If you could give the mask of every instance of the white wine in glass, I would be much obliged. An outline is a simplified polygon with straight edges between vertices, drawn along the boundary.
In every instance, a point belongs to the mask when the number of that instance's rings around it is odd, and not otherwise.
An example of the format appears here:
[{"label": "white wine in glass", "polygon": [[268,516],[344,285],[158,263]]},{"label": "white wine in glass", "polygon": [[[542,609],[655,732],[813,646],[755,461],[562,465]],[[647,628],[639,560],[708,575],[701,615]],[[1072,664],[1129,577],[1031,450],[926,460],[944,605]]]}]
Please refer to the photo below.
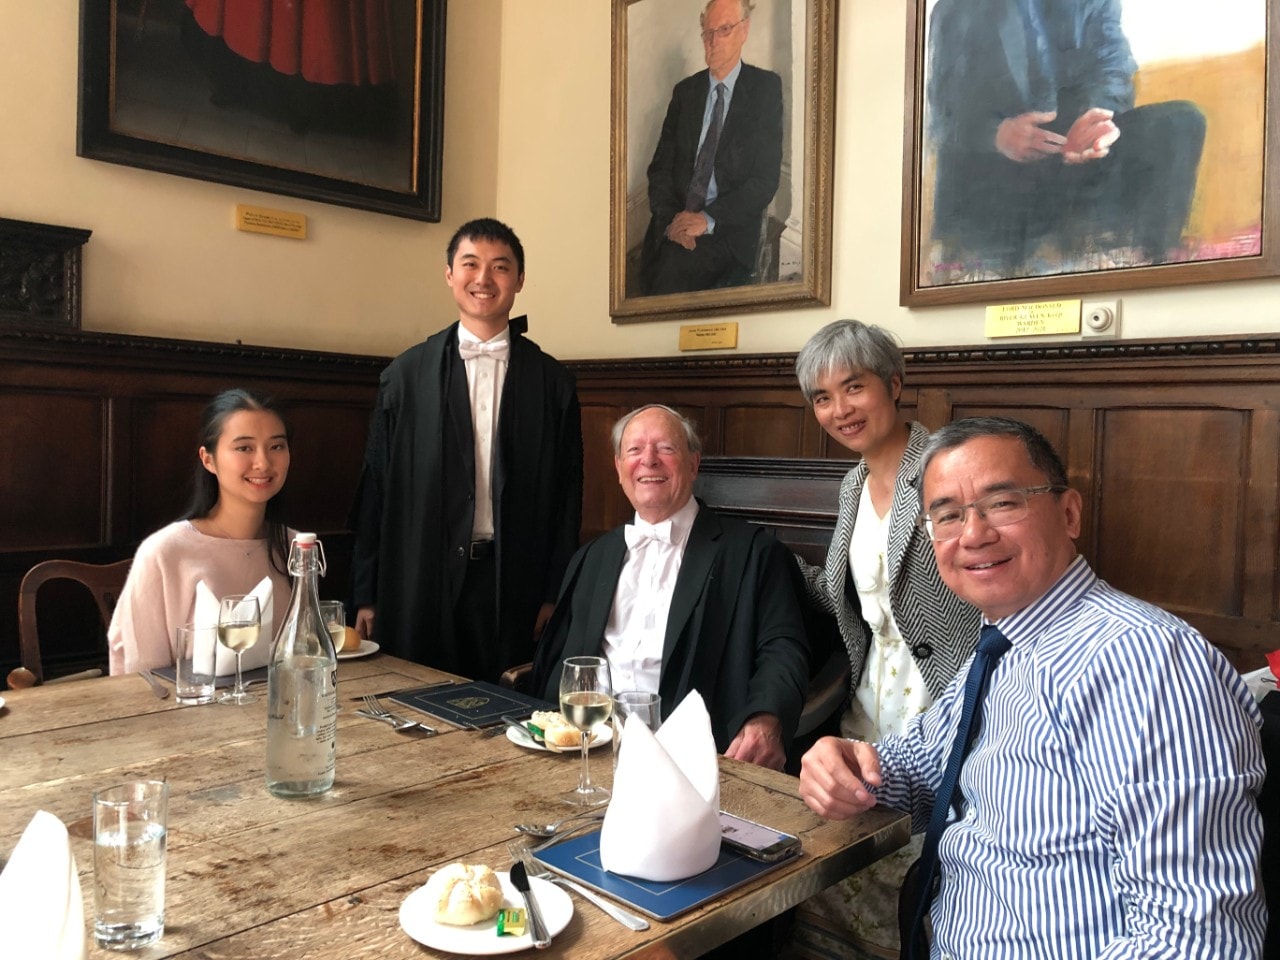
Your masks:
[{"label": "white wine in glass", "polygon": [[588,744],[594,727],[609,718],[613,705],[609,667],[606,659],[601,657],[573,657],[565,660],[560,685],[561,712],[581,733],[581,770],[579,783],[576,789],[562,795],[562,799],[574,806],[592,807],[607,803],[610,797],[609,789],[590,783]]},{"label": "white wine in glass", "polygon": [[334,646],[335,653],[342,649],[345,639],[345,614],[343,602],[334,600],[320,601],[320,610],[323,622]]},{"label": "white wine in glass", "polygon": [[243,596],[235,595],[221,598],[217,638],[221,644],[236,654],[236,680],[233,690],[223,694],[219,699],[220,703],[244,704],[256,702],[257,696],[246,691],[243,682],[241,664],[243,652],[257,642],[261,627],[261,615],[258,597],[253,595]]}]

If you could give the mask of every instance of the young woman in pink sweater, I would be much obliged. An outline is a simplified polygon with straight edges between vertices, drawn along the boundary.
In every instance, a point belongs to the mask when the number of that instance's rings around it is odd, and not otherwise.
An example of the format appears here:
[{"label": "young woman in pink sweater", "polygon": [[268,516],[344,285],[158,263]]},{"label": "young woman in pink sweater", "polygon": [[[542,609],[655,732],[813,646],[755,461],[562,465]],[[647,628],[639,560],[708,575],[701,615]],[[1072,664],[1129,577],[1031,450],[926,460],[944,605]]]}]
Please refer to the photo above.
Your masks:
[{"label": "young woman in pink sweater", "polygon": [[183,518],[156,531],[140,544],[108,631],[111,674],[125,673],[172,664],[176,628],[193,620],[197,582],[203,580],[214,597],[249,593],[267,576],[272,580],[272,624],[279,625],[289,602],[290,582],[286,569],[289,531],[280,518],[282,505],[280,495],[290,466],[289,427],[272,401],[243,389],[230,389],[213,398],[202,418],[192,500]]}]

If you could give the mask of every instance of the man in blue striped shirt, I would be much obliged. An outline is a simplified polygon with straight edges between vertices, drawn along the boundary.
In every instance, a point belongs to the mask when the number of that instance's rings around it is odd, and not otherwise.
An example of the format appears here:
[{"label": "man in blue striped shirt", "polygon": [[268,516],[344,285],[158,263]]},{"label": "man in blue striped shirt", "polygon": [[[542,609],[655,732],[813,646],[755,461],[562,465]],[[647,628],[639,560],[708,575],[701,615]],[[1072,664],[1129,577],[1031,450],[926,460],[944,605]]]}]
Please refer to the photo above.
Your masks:
[{"label": "man in blue striped shirt", "polygon": [[[1012,644],[991,673],[976,739],[959,774],[960,816],[949,823],[937,848],[941,880],[932,908],[934,958],[1252,958],[1261,956],[1266,914],[1258,877],[1262,829],[1256,801],[1264,776],[1257,707],[1237,673],[1210,643],[1182,620],[1106,585],[1074,550],[1081,523],[1081,497],[1068,487],[1062,463],[1042,434],[1015,420],[982,418],[952,423],[935,434],[924,454],[923,524],[931,535],[942,579],[959,597],[979,607]],[[802,760],[801,794],[813,811],[840,820],[880,803],[910,811],[917,832],[927,825],[957,727],[964,690],[963,671],[930,710],[913,720],[904,735],[871,744],[825,737]]]}]

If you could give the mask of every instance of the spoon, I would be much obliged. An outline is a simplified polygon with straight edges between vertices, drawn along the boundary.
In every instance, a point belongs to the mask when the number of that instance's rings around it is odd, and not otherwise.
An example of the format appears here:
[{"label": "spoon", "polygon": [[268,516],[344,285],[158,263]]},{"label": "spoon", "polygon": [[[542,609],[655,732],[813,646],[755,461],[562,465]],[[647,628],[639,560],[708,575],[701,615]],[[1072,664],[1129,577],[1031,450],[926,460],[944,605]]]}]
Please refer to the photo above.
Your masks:
[{"label": "spoon", "polygon": [[601,809],[585,813],[581,813],[563,818],[547,824],[518,824],[514,826],[515,830],[523,834],[538,837],[553,837],[563,825],[576,820],[587,819],[598,819],[604,816],[605,810]]}]

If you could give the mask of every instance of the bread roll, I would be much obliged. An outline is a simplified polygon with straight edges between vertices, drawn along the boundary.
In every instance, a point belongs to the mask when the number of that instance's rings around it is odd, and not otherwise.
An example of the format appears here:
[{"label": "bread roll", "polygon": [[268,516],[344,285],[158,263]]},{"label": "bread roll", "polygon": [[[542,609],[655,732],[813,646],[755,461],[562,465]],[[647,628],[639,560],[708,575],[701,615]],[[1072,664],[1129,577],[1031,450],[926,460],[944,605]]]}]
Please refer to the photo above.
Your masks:
[{"label": "bread roll", "polygon": [[353,626],[345,626],[344,631],[343,643],[340,650],[335,652],[354,651],[358,650],[361,644],[361,638]]},{"label": "bread roll", "polygon": [[490,867],[483,865],[471,865],[458,862],[450,864],[433,874],[426,884],[430,894],[428,901],[434,904],[435,920],[447,925],[465,926],[493,919],[503,904],[503,893],[497,876]]},{"label": "bread roll", "polygon": [[581,746],[581,732],[566,720],[560,712],[536,711],[531,717],[529,722],[543,730],[545,742],[550,745],[563,748]]}]

